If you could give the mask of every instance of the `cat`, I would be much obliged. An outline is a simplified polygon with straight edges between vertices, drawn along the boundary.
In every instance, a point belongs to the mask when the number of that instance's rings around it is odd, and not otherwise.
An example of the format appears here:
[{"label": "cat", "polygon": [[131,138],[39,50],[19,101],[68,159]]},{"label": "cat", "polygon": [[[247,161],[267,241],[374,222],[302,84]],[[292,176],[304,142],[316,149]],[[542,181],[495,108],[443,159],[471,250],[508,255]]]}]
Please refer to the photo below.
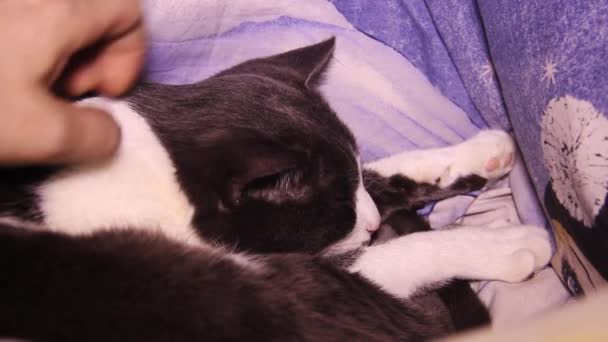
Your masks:
[{"label": "cat", "polygon": [[496,229],[470,226],[436,231],[420,231],[379,244],[369,245],[381,224],[428,202],[477,189],[507,173],[512,165],[514,146],[507,133],[486,130],[458,145],[434,150],[405,152],[361,167],[355,138],[317,90],[335,48],[333,39],[270,57],[246,61],[199,83],[187,85],[140,84],[122,100],[95,98],[80,103],[109,110],[120,125],[124,135],[117,155],[107,161],[77,166],[7,168],[0,170],[0,267],[4,275],[0,289],[0,335],[45,340],[371,340],[422,340],[443,336],[454,330],[454,323],[444,319],[417,294],[455,279],[494,279],[514,282],[523,280],[550,260],[551,248],[547,231],[533,226],[517,225]]}]

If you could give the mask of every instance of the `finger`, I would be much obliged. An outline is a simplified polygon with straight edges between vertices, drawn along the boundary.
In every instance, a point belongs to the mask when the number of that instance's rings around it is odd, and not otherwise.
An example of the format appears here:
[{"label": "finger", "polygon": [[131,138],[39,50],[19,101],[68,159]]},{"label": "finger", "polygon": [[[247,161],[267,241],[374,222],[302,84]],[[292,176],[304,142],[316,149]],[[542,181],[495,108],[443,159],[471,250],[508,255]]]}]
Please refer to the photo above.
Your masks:
[{"label": "finger", "polygon": [[[27,13],[40,24],[39,32],[45,32],[46,37],[43,41],[29,33],[21,40],[32,42],[29,44],[40,44],[39,49],[45,52],[45,58],[39,58],[26,54],[27,59],[37,62],[29,68],[29,74],[46,86],[54,84],[60,76],[64,76],[64,68],[74,55],[95,46],[106,48],[111,47],[110,51],[114,51],[114,46],[118,46],[119,50],[142,51],[144,43],[144,32],[141,17],[140,5],[138,0],[59,0],[54,1],[39,1],[30,3],[20,10]],[[125,54],[127,59],[140,54]],[[140,68],[135,68],[130,74],[137,72]]]},{"label": "finger", "polygon": [[3,163],[14,164],[50,163],[55,164],[93,161],[111,156],[117,148],[120,140],[120,129],[111,117],[106,113],[98,109],[77,106],[45,95],[41,95],[31,103],[36,105],[31,105],[17,115],[11,115],[15,120],[0,128],[0,159]]},{"label": "finger", "polygon": [[132,32],[142,30],[140,1],[136,0],[69,0],[68,14],[69,18],[60,28],[62,32],[57,32],[65,41],[63,47],[69,49],[69,52],[73,53],[102,39],[107,40],[118,40],[122,37]]},{"label": "finger", "polygon": [[63,89],[72,96],[78,96],[90,91],[95,90],[107,96],[117,96],[128,90],[137,78],[143,66],[145,53],[142,30],[138,30],[100,47],[88,54],[80,55],[75,58],[74,63],[63,78]]}]

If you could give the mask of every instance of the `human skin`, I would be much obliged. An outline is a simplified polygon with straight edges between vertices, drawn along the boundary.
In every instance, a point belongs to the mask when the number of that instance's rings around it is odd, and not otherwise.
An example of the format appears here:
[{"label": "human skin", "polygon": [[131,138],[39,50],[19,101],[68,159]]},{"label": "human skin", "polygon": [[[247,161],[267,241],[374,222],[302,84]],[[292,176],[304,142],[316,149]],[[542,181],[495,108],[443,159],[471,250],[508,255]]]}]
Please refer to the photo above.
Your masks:
[{"label": "human skin", "polygon": [[106,96],[117,96],[128,90],[137,78],[143,64],[145,49],[145,37],[139,0],[2,0],[0,4],[0,90],[0,165],[58,164],[87,162],[109,157],[118,147],[120,140],[120,129],[108,114],[100,110],[73,105],[65,96],[77,96],[93,91]]}]

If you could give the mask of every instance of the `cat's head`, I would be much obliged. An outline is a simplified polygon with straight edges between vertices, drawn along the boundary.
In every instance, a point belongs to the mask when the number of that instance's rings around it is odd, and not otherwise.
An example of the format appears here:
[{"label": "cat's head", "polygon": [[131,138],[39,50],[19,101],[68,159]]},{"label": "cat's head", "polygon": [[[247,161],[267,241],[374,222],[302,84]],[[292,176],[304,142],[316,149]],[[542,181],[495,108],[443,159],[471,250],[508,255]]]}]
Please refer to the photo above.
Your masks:
[{"label": "cat's head", "polygon": [[297,251],[318,252],[329,247],[339,251],[355,248],[369,240],[370,232],[378,227],[380,219],[377,209],[362,184],[360,163],[355,139],[349,130],[339,119],[319,93],[318,86],[332,57],[334,38],[321,43],[266,58],[251,60],[224,71],[200,83],[178,86],[142,85],[129,100],[148,120],[160,135],[175,163],[179,180],[196,210],[193,223],[203,238],[234,246],[238,249],[259,252],[288,252]]}]

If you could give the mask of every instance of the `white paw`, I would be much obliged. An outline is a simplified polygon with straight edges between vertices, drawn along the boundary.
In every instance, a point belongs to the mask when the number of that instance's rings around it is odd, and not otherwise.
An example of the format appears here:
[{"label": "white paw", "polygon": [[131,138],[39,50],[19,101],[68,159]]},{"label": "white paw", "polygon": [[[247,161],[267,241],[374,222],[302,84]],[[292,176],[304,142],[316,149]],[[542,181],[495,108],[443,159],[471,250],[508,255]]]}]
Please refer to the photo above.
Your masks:
[{"label": "white paw", "polygon": [[519,282],[527,279],[530,275],[546,266],[549,262],[552,256],[552,252],[551,239],[549,233],[543,228],[530,225],[515,225],[489,230],[485,230],[486,236],[479,242],[485,244],[483,249],[486,253],[485,259],[482,268],[486,273],[487,279],[500,280],[510,282]]},{"label": "white paw", "polygon": [[449,170],[449,181],[452,182],[459,178],[474,174],[485,178],[489,181],[495,180],[500,178],[507,174],[513,167],[515,160],[515,145],[510,135],[503,131],[497,130],[486,130],[480,132],[470,139],[454,147],[454,161]]}]

